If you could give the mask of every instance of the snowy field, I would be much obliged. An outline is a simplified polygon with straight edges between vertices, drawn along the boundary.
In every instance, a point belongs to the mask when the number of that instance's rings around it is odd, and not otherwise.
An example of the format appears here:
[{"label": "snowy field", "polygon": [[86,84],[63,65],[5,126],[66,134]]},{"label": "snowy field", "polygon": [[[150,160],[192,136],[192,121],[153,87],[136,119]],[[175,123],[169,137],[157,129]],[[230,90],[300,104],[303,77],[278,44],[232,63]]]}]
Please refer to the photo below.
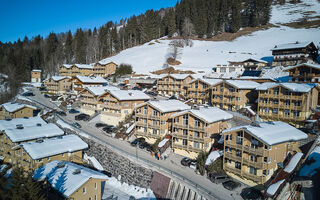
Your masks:
[{"label": "snowy field", "polygon": [[[211,41],[203,41],[193,40],[193,47],[186,47],[181,49],[181,54],[177,57],[181,64],[174,67],[178,69],[209,72],[217,64],[227,64],[227,61],[241,61],[250,57],[258,59],[262,57],[272,55],[270,49],[278,44],[289,43],[293,43],[297,41],[312,41],[319,46],[320,38],[320,28],[296,29],[280,25],[266,30],[257,31],[249,35],[240,37],[230,42],[226,41],[217,42]],[[145,74],[152,71],[162,69],[165,62],[170,52],[169,44],[171,40],[159,39],[159,43],[152,40],[153,45],[149,45],[150,42],[142,45],[125,50],[114,56],[103,60],[100,62],[108,62],[113,61],[119,64],[124,63],[131,64],[135,72]],[[277,24],[280,22],[284,23],[298,20],[303,16],[305,12],[310,13],[310,16],[316,16],[320,15],[320,3],[316,0],[305,0],[297,5],[288,4],[283,7],[273,6],[272,11],[271,23]]]}]

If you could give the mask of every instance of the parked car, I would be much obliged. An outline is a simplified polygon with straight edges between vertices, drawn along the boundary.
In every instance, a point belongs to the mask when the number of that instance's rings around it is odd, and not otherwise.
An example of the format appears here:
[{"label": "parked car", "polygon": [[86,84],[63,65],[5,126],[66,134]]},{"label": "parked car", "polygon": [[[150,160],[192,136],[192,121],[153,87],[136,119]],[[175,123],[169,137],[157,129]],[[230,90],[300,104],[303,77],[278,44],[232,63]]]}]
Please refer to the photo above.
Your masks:
[{"label": "parked car", "polygon": [[61,116],[66,116],[67,114],[63,111],[57,111],[56,113]]},{"label": "parked car", "polygon": [[216,173],[209,173],[208,176],[209,180],[212,182],[217,184],[225,182],[230,180],[230,178],[228,176]]},{"label": "parked car", "polygon": [[230,180],[222,183],[223,187],[229,190],[233,190],[240,186],[240,185],[241,184],[234,181]]},{"label": "parked car", "polygon": [[102,130],[108,133],[112,133],[115,127],[110,125],[106,125]]},{"label": "parked car", "polygon": [[241,195],[240,193],[241,197],[245,200],[260,200],[264,199],[263,195],[260,190],[256,189],[257,188],[249,187],[251,188],[246,188],[242,190]]},{"label": "parked car", "polygon": [[191,162],[189,167],[195,170],[197,169],[196,163],[197,164],[195,161],[193,161]]},{"label": "parked car", "polygon": [[190,166],[190,165],[192,161],[190,160],[191,159],[186,157],[181,160],[181,165],[186,166]]},{"label": "parked car", "polygon": [[74,114],[81,113],[79,111],[74,109],[70,109],[69,112],[70,114]]},{"label": "parked car", "polygon": [[77,122],[73,122],[72,125],[73,126],[77,128],[81,128],[81,125],[78,123]]},{"label": "parked car", "polygon": [[96,122],[95,127],[99,128],[109,126],[107,124],[101,123],[97,123]]},{"label": "parked car", "polygon": [[316,135],[317,133],[314,129],[306,128],[297,128],[307,134],[311,134]]},{"label": "parked car", "polygon": [[132,142],[131,143],[132,146],[136,146],[143,142],[145,142],[145,138],[138,138],[136,139]]},{"label": "parked car", "polygon": [[151,148],[151,145],[144,141],[143,143],[142,141],[139,145],[139,148],[142,149],[147,148],[149,145]]},{"label": "parked car", "polygon": [[145,93],[151,96],[156,96],[158,95],[153,92],[149,91],[148,91]]},{"label": "parked car", "polygon": [[49,95],[48,94],[44,94],[44,95],[45,98],[49,98]]},{"label": "parked car", "polygon": [[90,116],[86,114],[82,113],[80,114],[75,116],[75,120],[81,120],[88,121],[90,118]]},{"label": "parked car", "polygon": [[29,91],[24,93],[23,92],[23,96],[36,96],[32,93],[34,92]]}]

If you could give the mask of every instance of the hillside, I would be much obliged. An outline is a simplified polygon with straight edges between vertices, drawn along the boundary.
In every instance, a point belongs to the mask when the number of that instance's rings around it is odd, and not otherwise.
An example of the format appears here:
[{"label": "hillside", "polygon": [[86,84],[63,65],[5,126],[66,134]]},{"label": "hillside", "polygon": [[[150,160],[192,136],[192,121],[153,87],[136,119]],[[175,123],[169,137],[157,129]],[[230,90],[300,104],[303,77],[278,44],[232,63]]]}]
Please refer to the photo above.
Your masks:
[{"label": "hillside", "polygon": [[[304,21],[320,20],[320,2],[316,0],[303,0],[298,4],[286,4],[282,6],[277,5],[272,7],[272,14],[270,22],[275,26],[266,30],[257,31],[250,34],[239,37],[231,42],[223,41],[207,41],[193,40],[193,47],[183,47],[177,60],[182,63],[174,68],[180,69],[198,71],[210,71],[213,66],[217,64],[225,64],[229,61],[237,61],[246,59],[250,57],[259,58],[266,56],[271,56],[271,49],[277,44],[286,43],[290,43],[298,41],[312,41],[319,46],[320,38],[320,27],[295,28],[288,23],[292,23]],[[163,38],[158,40],[146,43],[142,45],[127,49],[114,56],[101,60],[102,63],[112,61],[119,63],[123,63],[132,64],[134,72],[141,73],[148,73],[155,70],[162,69],[164,64],[170,53],[170,49],[169,44],[171,40]]]}]

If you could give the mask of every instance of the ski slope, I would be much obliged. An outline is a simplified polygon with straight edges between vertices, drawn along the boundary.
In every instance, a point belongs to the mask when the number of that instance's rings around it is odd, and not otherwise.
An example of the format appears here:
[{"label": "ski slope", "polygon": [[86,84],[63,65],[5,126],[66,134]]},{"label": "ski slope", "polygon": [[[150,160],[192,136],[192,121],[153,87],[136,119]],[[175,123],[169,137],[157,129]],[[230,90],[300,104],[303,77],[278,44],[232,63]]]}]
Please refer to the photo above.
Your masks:
[{"label": "ski slope", "polygon": [[[265,56],[271,56],[271,48],[278,44],[291,43],[298,41],[313,41],[316,45],[320,45],[320,28],[294,29],[280,24],[299,20],[306,15],[310,17],[320,16],[320,3],[316,0],[305,0],[296,5],[288,4],[281,6],[272,6],[272,16],[270,22],[278,26],[270,29],[253,32],[252,34],[240,37],[230,42],[226,41],[217,42],[215,41],[205,41],[193,40],[193,47],[185,47],[180,49],[180,54],[177,59],[182,63],[177,66],[173,66],[177,69],[186,70],[191,70],[195,72],[203,71],[208,72],[217,64],[227,64],[228,61],[241,61],[250,58],[254,58],[259,59]],[[158,39],[160,43],[153,41],[146,43],[142,45],[127,49],[114,56],[99,61],[103,63],[112,61],[118,64],[124,63],[133,65],[133,70],[137,73],[147,74],[152,71],[162,69],[170,53],[169,40],[165,39]],[[150,45],[151,42],[155,44]]]}]

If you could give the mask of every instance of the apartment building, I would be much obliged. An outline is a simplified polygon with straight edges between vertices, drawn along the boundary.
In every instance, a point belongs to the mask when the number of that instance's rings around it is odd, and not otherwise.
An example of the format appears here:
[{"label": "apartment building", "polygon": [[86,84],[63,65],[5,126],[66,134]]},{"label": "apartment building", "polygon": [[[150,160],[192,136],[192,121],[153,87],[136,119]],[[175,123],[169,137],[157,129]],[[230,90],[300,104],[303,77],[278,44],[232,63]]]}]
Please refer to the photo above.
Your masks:
[{"label": "apartment building", "polygon": [[220,79],[213,79],[197,78],[188,83],[188,86],[186,86],[187,90],[186,95],[189,100],[190,98],[192,102],[197,104],[206,104],[211,103],[210,100],[211,86],[215,85],[223,81]]},{"label": "apartment building", "polygon": [[135,135],[139,137],[140,136],[145,137],[148,143],[154,143],[158,138],[162,138],[166,135],[171,133],[171,129],[172,119],[170,118],[172,114],[188,109],[191,107],[178,100],[159,100],[157,101],[150,101],[137,105],[135,109],[135,116],[136,120],[135,127]]},{"label": "apartment building", "polygon": [[260,70],[264,67],[267,66],[268,62],[265,62],[267,61],[251,58],[249,58],[243,61],[229,61],[230,65],[238,65],[243,66],[245,72],[246,71],[251,71]]},{"label": "apartment building", "polygon": [[64,94],[71,91],[71,84],[70,80],[71,78],[67,76],[53,76],[43,81],[43,84],[46,88],[48,93],[51,94]]},{"label": "apartment building", "polygon": [[108,83],[104,78],[100,77],[94,77],[75,75],[77,76],[72,77],[70,80],[72,91],[76,94],[80,94],[78,93],[84,89],[84,88],[89,87],[97,87],[106,86]]},{"label": "apartment building", "polygon": [[291,66],[309,62],[310,63],[318,63],[316,62],[318,55],[318,50],[314,43],[312,42],[298,42],[298,41],[294,43],[283,44],[277,45],[272,49],[271,49],[273,57],[273,61],[272,65],[275,66]]},{"label": "apartment building", "polygon": [[107,85],[109,86],[91,87],[87,87],[83,89],[83,90],[79,92],[80,110],[81,112],[89,115],[93,115],[95,113],[100,110],[100,104],[98,101],[98,97],[108,91],[113,90],[119,90],[119,88],[113,86]]},{"label": "apartment building", "polygon": [[303,64],[299,64],[294,66],[288,66],[283,70],[289,72],[290,80],[290,82],[310,83],[320,83],[320,64],[316,64],[304,63]]},{"label": "apartment building", "polygon": [[211,148],[214,141],[211,136],[214,134],[219,134],[223,130],[227,129],[227,121],[233,117],[232,115],[216,107],[206,107],[195,107],[191,109],[185,110],[171,115],[172,121],[172,148],[175,153],[188,157],[192,158],[196,158],[201,151],[208,152]]},{"label": "apartment building", "polygon": [[299,145],[299,141],[307,138],[308,136],[303,132],[283,122],[277,121],[270,122],[256,123],[249,125],[236,127],[224,130],[222,134],[224,137],[224,147],[223,168],[230,176],[239,180],[251,186],[266,183],[277,169],[279,164],[284,162],[288,155],[289,154],[294,154],[294,152],[300,152]]},{"label": "apartment building", "polygon": [[135,107],[136,106],[150,99],[150,97],[141,91],[137,90],[108,90],[108,91],[98,97],[98,101],[101,112],[100,116],[100,120],[108,124],[116,126],[127,117],[131,115]]},{"label": "apartment building", "polygon": [[241,75],[244,70],[245,70],[242,64],[238,63],[237,64],[235,63],[234,65],[228,64],[220,64],[216,65],[213,69],[214,72],[219,73],[237,73],[235,74],[241,73]]},{"label": "apartment building", "polygon": [[294,125],[299,127],[304,125],[304,121],[308,119],[312,112],[312,109],[316,109],[318,102],[318,98],[319,88],[314,84],[292,83],[264,83],[259,86],[255,89],[258,91],[259,98],[258,105],[258,114],[262,119],[270,121],[277,120],[286,122]]},{"label": "apartment building", "polygon": [[37,111],[37,108],[33,106],[25,104],[15,103],[8,102],[0,105],[0,120],[18,118],[29,117],[33,117],[35,112],[36,109]]},{"label": "apartment building", "polygon": [[84,142],[81,138],[76,135],[67,135],[46,139],[39,139],[35,141],[28,142],[22,143],[16,147],[15,155],[20,156],[20,164],[26,169],[36,170],[40,167],[54,160],[76,162],[74,163],[84,164],[83,155],[83,151],[88,148],[88,144]]},{"label": "apartment building", "polygon": [[[40,168],[35,171],[33,177],[34,180],[46,182],[57,193],[56,199],[65,199],[72,200],[81,199],[98,200],[102,199],[102,193],[104,188],[103,183],[108,180],[108,177],[102,173],[71,162],[53,161],[44,165]],[[63,189],[61,189],[61,184],[60,184],[63,180]],[[51,197],[56,194],[50,193]]]},{"label": "apartment building", "polygon": [[211,104],[222,109],[236,111],[248,105],[249,104],[254,103],[258,96],[256,91],[255,88],[261,84],[258,83],[253,81],[239,80],[225,80],[216,84],[211,87]]},{"label": "apartment building", "polygon": [[33,69],[31,72],[31,82],[34,83],[40,83],[41,81],[41,73],[42,71],[38,69]]},{"label": "apartment building", "polygon": [[4,160],[11,163],[15,165],[23,165],[23,161],[21,159],[21,153],[18,147],[21,143],[33,141],[40,139],[54,137],[64,135],[64,131],[62,130],[54,124],[48,124],[39,117],[34,117],[26,119],[24,118],[14,119],[10,121],[4,120],[0,120],[0,125],[1,129],[0,134],[0,147],[1,155],[4,156]]},{"label": "apartment building", "polygon": [[193,75],[187,74],[170,74],[163,76],[164,77],[158,79],[157,86],[157,90],[160,95],[167,95],[171,96],[176,95],[186,95],[186,87],[187,87],[189,82],[194,79]]},{"label": "apartment building", "polygon": [[78,75],[83,76],[91,76],[89,75],[95,76],[106,77],[114,73],[116,73],[115,72],[117,68],[117,64],[113,62],[105,62],[107,63],[100,62],[96,62],[98,63],[86,64],[64,64],[59,67],[59,75],[62,76],[74,76]]}]

